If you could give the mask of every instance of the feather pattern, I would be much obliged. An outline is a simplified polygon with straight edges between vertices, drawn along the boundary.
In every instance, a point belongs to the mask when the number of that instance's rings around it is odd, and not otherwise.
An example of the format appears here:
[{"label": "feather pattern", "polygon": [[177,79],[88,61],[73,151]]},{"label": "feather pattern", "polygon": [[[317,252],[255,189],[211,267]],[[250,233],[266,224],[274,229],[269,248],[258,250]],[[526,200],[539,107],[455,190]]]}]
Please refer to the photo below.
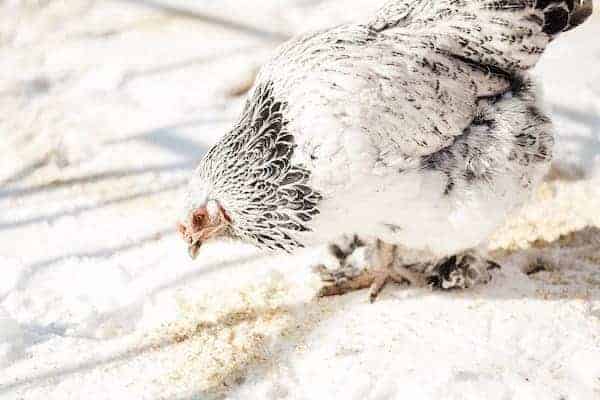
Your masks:
[{"label": "feather pattern", "polygon": [[199,167],[197,172],[204,182],[210,182],[212,195],[218,198],[232,218],[232,230],[235,235],[263,247],[288,251],[303,245],[290,235],[292,231],[303,232],[309,230],[307,224],[319,211],[316,204],[321,200],[321,195],[306,185],[310,172],[299,165],[292,165],[291,160],[295,149],[294,138],[287,129],[288,121],[283,117],[288,104],[273,97],[273,85],[269,81],[255,89],[253,97],[247,102],[244,112],[236,128],[211,149]]}]

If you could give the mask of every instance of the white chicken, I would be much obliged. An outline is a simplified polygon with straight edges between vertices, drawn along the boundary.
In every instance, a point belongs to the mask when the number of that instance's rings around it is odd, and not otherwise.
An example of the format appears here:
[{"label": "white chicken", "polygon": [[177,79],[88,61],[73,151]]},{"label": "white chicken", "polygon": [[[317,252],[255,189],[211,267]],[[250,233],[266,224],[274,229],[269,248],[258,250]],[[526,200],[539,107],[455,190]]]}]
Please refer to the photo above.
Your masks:
[{"label": "white chicken", "polygon": [[592,11],[592,0],[393,0],[370,19],[300,36],[283,45],[274,58],[261,69],[238,124],[207,153],[190,180],[188,199],[179,227],[193,257],[206,240],[227,234],[263,248],[290,251],[302,246],[328,242],[339,263],[335,268],[316,267],[327,284],[320,294],[337,294],[370,286],[372,300],[389,280],[431,285],[441,288],[462,288],[490,280],[488,269],[498,266],[474,251],[532,192],[549,168],[554,138],[550,119],[538,108],[535,90],[528,73],[555,36],[584,22]]}]

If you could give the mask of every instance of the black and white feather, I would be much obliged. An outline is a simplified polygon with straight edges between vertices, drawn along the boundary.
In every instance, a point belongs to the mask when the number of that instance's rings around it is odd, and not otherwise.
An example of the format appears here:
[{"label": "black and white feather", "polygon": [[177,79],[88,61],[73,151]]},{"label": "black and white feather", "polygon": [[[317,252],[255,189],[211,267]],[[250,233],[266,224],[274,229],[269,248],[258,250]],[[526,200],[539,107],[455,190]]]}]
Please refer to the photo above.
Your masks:
[{"label": "black and white feather", "polygon": [[274,58],[261,70],[239,123],[203,159],[190,184],[189,210],[208,199],[216,199],[232,218],[232,234],[264,248],[290,250],[306,244],[328,241],[343,233],[358,233],[438,254],[452,254],[482,242],[514,208],[523,203],[546,172],[552,155],[553,139],[551,123],[537,104],[536,92],[527,71],[534,66],[548,44],[560,33],[581,24],[592,12],[591,0],[393,0],[363,23],[349,24],[301,36],[283,45]]},{"label": "black and white feather", "polygon": [[290,161],[295,150],[294,136],[288,131],[288,122],[285,118],[287,103],[273,96],[273,84],[268,81],[256,88],[253,95],[247,103],[242,116],[235,129],[209,151],[196,172],[204,185],[209,184],[211,197],[218,200],[232,218],[231,225],[234,235],[266,248],[290,251],[302,245],[291,233],[308,231],[307,223],[318,213],[317,203],[322,199],[320,194],[307,185],[310,172],[299,165],[292,165]]}]

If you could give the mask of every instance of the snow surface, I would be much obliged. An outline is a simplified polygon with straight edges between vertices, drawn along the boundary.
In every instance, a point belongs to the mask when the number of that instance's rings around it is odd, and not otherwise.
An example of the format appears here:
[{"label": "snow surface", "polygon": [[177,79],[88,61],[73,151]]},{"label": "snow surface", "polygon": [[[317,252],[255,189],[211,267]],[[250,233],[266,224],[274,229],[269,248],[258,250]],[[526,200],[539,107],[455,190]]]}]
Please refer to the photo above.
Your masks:
[{"label": "snow surface", "polygon": [[[262,254],[248,246],[231,242],[208,244],[193,263],[173,229],[186,179],[203,152],[232,124],[243,104],[242,92],[277,43],[294,33],[351,19],[375,8],[381,1],[303,0],[241,2],[232,0],[176,1],[9,0],[0,3],[0,103],[2,107],[0,177],[0,398],[5,399],[334,399],[600,399],[600,13],[586,25],[554,42],[536,70],[558,133],[556,165],[534,200],[495,235],[490,246],[504,266],[490,285],[463,292],[439,292],[395,286],[387,287],[375,304],[369,304],[365,292],[318,300],[314,296],[319,284],[309,267],[323,255],[315,248],[291,256]],[[159,5],[188,6],[186,13],[173,13]],[[523,272],[542,265],[548,270],[529,276]]]}]

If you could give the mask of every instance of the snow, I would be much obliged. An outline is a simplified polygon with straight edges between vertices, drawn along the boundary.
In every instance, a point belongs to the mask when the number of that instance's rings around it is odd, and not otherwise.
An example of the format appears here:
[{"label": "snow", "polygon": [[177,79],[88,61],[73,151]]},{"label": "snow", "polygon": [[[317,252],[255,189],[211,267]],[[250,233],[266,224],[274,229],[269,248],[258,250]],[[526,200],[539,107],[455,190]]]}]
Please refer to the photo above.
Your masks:
[{"label": "snow", "polygon": [[[439,292],[395,286],[387,287],[374,305],[363,291],[336,298],[314,299],[320,283],[309,269],[323,254],[316,248],[291,256],[261,254],[249,246],[226,241],[205,246],[194,263],[174,231],[185,181],[194,165],[211,144],[230,127],[244,103],[236,94],[249,84],[256,70],[283,36],[363,15],[378,2],[365,1],[344,2],[344,16],[339,11],[340,0],[168,2],[174,6],[195,4],[190,13],[202,13],[209,19],[173,13],[142,1],[10,1],[0,4],[4,24],[0,29],[0,103],[3,109],[0,172],[0,399],[210,399],[303,399],[326,398],[369,399],[411,398],[416,399],[600,399],[600,82],[600,15],[597,11],[590,22],[553,43],[536,70],[558,135],[554,170],[531,203],[497,232],[490,245],[503,266],[490,285],[463,292]],[[523,272],[541,265],[548,270],[530,275]]]}]

